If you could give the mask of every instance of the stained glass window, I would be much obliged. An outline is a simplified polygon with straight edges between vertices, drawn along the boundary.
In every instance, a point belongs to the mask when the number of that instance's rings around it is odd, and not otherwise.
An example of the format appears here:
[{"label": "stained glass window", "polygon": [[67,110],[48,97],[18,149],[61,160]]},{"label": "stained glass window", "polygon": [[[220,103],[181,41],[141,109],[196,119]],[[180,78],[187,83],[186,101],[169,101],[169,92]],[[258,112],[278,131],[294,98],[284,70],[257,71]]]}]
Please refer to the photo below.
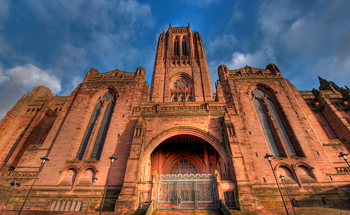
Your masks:
[{"label": "stained glass window", "polygon": [[91,133],[95,124],[97,118],[100,112],[100,109],[103,103],[99,102],[95,105],[95,107],[89,121],[88,125],[86,129],[81,143],[77,153],[76,158],[80,160],[83,158],[84,153],[86,149],[87,144],[90,138]]},{"label": "stained glass window", "polygon": [[175,163],[171,171],[171,174],[196,174],[198,173],[196,167],[189,161],[185,159],[183,159]]},{"label": "stained glass window", "polygon": [[261,125],[263,130],[268,144],[272,154],[277,156],[281,156],[281,153],[278,146],[276,141],[269,124],[266,116],[263,110],[263,108],[259,100],[255,99],[253,101],[254,106],[256,111]]},{"label": "stained glass window", "polygon": [[279,131],[285,144],[289,154],[292,155],[296,155],[296,153],[291,141],[289,137],[277,112],[273,103],[270,99],[266,99],[265,101],[267,105],[269,111],[276,124]]},{"label": "stained glass window", "polygon": [[108,129],[110,121],[113,112],[114,106],[114,104],[115,103],[111,102],[107,105],[102,121],[93,149],[91,156],[91,158],[99,159],[100,157],[105,139]]}]

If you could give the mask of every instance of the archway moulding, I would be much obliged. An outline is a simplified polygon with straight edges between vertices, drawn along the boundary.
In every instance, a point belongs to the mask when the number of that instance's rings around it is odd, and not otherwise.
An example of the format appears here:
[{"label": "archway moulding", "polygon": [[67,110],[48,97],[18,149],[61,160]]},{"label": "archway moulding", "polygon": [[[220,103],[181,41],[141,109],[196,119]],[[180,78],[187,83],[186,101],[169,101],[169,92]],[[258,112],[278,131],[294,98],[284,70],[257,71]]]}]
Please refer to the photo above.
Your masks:
[{"label": "archway moulding", "polygon": [[264,88],[268,90],[270,92],[274,94],[277,94],[277,92],[272,88],[268,85],[260,82],[256,82],[251,84],[247,87],[246,95],[247,93],[248,95],[254,91],[252,90],[254,90],[259,87],[259,86]]},{"label": "archway moulding", "polygon": [[187,126],[178,126],[180,127],[175,127],[164,131],[159,134],[150,141],[147,145],[144,150],[142,160],[141,158],[141,163],[142,167],[144,165],[151,154],[155,149],[155,148],[167,139],[173,136],[185,134],[190,135],[196,136],[202,139],[214,147],[215,151],[216,149],[226,164],[227,162],[228,164],[228,159],[226,155],[226,151],[222,143],[215,138],[214,136],[207,132],[198,128]]}]

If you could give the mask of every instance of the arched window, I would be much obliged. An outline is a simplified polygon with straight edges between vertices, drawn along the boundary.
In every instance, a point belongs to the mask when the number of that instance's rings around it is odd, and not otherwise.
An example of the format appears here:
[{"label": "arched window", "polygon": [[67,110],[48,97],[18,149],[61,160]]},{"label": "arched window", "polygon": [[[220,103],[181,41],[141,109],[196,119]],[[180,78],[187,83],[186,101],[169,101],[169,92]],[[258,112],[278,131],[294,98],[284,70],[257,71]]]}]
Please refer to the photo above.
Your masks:
[{"label": "arched window", "polygon": [[174,55],[179,55],[179,41],[178,37],[175,37],[174,42]]},{"label": "arched window", "polygon": [[[289,155],[293,156],[297,155],[297,154],[283,123],[277,111],[276,110],[275,105],[270,96],[265,90],[258,88],[252,92],[253,103],[259,119],[260,123],[262,127],[268,144],[270,148],[272,154],[276,156],[285,156],[285,153],[283,149],[282,142],[284,143]],[[279,137],[278,132],[280,135]]]},{"label": "arched window", "polygon": [[107,106],[103,117],[102,121],[93,149],[91,156],[91,158],[99,159],[100,157],[105,139],[108,129],[111,117],[113,112],[114,106],[114,102],[110,102]]},{"label": "arched window", "polygon": [[19,142],[26,132],[27,130],[26,128],[18,137],[10,149],[2,163],[2,164],[6,164],[8,160],[12,154],[13,152],[16,148]]},{"label": "arched window", "polygon": [[94,109],[91,115],[88,125],[86,129],[81,143],[76,156],[77,159],[81,160],[83,157],[88,143],[93,129],[95,125],[95,123],[99,116],[102,105],[107,105],[107,106],[103,114],[102,122],[101,123],[91,155],[90,159],[91,158],[99,159],[103,146],[107,132],[111,116],[113,112],[114,107],[114,103],[113,99],[114,97],[112,93],[108,92],[101,98],[99,98],[99,100]]},{"label": "arched window", "polygon": [[184,35],[182,42],[182,55],[187,56],[187,49],[186,42],[186,38]]},{"label": "arched window", "polygon": [[198,173],[196,167],[189,161],[185,159],[182,159],[175,163],[171,171],[171,174],[196,174]]},{"label": "arched window", "polygon": [[175,96],[172,100],[172,102],[177,102],[177,98]]},{"label": "arched window", "polygon": [[284,166],[280,166],[277,170],[277,176],[283,175],[284,177],[284,179],[286,183],[295,183],[296,181],[293,174],[288,168]]},{"label": "arched window", "polygon": [[192,101],[191,97],[189,96],[187,99],[187,101]]}]

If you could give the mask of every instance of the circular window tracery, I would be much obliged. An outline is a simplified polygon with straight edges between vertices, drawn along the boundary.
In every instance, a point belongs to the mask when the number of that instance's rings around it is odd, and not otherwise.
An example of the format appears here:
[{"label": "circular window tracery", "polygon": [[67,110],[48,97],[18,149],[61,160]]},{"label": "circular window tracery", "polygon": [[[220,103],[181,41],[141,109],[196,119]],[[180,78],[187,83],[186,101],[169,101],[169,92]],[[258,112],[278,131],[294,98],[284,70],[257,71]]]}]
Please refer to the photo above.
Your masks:
[{"label": "circular window tracery", "polygon": [[108,101],[113,98],[113,94],[109,92],[105,94],[104,94],[102,98],[102,100],[107,101]]},{"label": "circular window tracery", "polygon": [[188,88],[189,84],[187,80],[183,78],[181,78],[177,79],[174,83],[174,85],[175,89],[182,90]]}]

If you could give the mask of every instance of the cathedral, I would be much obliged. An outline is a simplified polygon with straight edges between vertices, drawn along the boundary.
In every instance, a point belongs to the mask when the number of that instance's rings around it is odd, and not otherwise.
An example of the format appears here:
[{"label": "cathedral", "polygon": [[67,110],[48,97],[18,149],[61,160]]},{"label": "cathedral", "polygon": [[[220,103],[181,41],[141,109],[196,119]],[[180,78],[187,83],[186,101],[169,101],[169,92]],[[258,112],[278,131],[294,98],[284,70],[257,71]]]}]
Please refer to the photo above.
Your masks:
[{"label": "cathedral", "polygon": [[[146,72],[142,66],[134,72],[127,72],[117,69],[103,74],[93,67],[88,71],[83,81],[67,96],[56,96],[45,86],[36,87],[29,93],[21,97],[0,123],[0,207],[5,211],[39,211],[48,213],[52,211],[111,212],[118,214],[131,214],[138,210],[185,209],[216,209],[224,207],[242,211],[257,211],[265,208],[284,207],[279,188],[281,187],[286,204],[296,207],[319,206],[350,206],[350,168],[344,159],[350,150],[350,89],[337,86],[334,82],[319,77],[320,87],[309,91],[298,91],[282,74],[275,64],[270,64],[263,68],[255,68],[248,66],[241,68],[229,68],[225,65],[218,66],[219,79],[215,83],[214,93],[201,35],[189,27],[174,27],[170,25],[167,31],[160,34],[155,57],[152,79],[150,86],[145,80]],[[286,195],[285,186],[289,190],[290,202]],[[177,201],[181,195],[182,202]]]}]

